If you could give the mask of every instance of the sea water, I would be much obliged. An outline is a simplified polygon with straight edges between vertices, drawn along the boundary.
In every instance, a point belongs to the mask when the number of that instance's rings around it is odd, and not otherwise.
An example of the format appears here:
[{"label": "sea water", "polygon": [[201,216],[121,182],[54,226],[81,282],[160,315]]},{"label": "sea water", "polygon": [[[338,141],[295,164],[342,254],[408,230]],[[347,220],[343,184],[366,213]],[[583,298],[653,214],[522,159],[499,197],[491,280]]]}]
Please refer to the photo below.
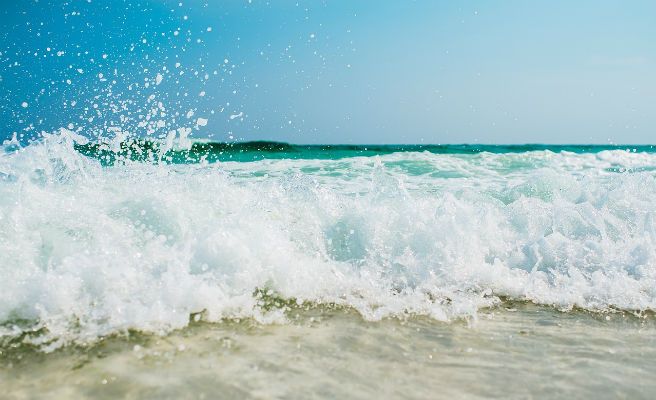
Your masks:
[{"label": "sea water", "polygon": [[0,380],[8,398],[26,398],[46,391],[57,397],[233,398],[238,397],[481,397],[580,396],[646,398],[654,394],[656,278],[656,149],[646,146],[298,146],[276,143],[151,142],[142,140],[104,143],[64,129],[26,145],[7,140],[0,158]]}]

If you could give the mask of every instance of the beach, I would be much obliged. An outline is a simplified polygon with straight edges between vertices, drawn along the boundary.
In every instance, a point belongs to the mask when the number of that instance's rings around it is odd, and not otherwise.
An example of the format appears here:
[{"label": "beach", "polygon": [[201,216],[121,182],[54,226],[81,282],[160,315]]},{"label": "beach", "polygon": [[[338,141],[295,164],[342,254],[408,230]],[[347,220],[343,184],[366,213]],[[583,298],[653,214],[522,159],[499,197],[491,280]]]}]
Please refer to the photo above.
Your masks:
[{"label": "beach", "polygon": [[445,323],[421,317],[391,318],[376,322],[364,321],[354,310],[325,307],[300,308],[289,311],[290,323],[265,325],[250,320],[196,323],[165,336],[157,336],[135,333],[109,337],[92,345],[67,348],[48,354],[25,348],[3,349],[0,378],[3,382],[3,398],[20,399],[47,396],[54,399],[77,398],[211,399],[216,398],[408,398],[417,399],[548,398],[649,399],[655,390],[656,322],[652,313],[641,316],[618,312],[611,313],[565,312],[524,303],[509,303],[481,312],[476,319]]}]

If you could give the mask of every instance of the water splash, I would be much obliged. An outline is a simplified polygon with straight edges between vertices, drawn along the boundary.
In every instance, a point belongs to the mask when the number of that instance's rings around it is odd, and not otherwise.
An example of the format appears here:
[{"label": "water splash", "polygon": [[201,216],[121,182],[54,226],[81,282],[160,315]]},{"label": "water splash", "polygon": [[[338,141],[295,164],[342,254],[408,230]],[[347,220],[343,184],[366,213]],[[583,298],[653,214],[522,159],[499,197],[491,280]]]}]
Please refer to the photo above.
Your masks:
[{"label": "water splash", "polygon": [[411,152],[333,159],[270,159],[247,163],[234,162],[175,164],[157,164],[126,159],[112,167],[103,167],[100,160],[77,150],[91,144],[80,134],[64,129],[24,148],[8,141],[0,158],[0,312],[1,334],[8,339],[27,334],[29,340],[55,347],[132,329],[161,333],[188,325],[190,316],[201,312],[205,320],[252,317],[264,322],[285,322],[284,309],[263,307],[258,290],[301,303],[332,303],[354,308],[365,318],[373,320],[395,315],[422,314],[441,320],[475,316],[479,308],[496,304],[504,298],[552,305],[564,310],[576,307],[592,310],[619,309],[637,311],[656,310],[656,183],[653,170],[656,154],[608,150],[595,153],[536,151],[520,153],[439,154]]}]

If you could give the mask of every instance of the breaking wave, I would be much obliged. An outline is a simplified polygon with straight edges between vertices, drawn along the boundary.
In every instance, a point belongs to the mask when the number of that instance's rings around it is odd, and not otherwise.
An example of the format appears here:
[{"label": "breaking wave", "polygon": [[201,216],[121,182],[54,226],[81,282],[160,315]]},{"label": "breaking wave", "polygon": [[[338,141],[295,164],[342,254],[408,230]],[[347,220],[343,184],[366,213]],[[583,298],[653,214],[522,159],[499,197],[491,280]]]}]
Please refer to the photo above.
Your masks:
[{"label": "breaking wave", "polygon": [[128,157],[110,167],[83,137],[65,130],[24,147],[8,141],[0,158],[0,337],[26,340],[52,348],[72,342],[84,342],[131,329],[160,333],[186,326],[194,314],[208,321],[247,317],[263,322],[286,322],[285,307],[263,307],[262,293],[299,303],[332,304],[354,308],[367,320],[410,314],[426,315],[442,321],[475,316],[478,309],[498,304],[502,299],[523,300],[567,309],[647,311],[656,309],[656,153],[604,149],[582,153],[544,149],[512,152],[468,152],[392,151],[369,157],[339,154],[294,159],[282,157],[251,162],[203,162],[202,156],[181,164],[144,162]]}]

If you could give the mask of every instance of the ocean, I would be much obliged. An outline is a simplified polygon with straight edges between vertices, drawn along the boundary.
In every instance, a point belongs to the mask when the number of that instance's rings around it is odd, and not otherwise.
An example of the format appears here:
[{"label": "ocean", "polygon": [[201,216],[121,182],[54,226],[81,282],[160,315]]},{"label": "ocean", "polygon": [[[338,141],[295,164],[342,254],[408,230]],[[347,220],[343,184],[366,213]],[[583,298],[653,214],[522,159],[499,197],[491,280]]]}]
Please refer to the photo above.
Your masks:
[{"label": "ocean", "polygon": [[656,148],[652,146],[490,145],[299,145],[268,142],[229,143],[133,140],[93,141],[66,129],[27,144],[6,140],[0,158],[0,379],[4,398],[202,398],[652,398],[656,392],[656,319]]}]

